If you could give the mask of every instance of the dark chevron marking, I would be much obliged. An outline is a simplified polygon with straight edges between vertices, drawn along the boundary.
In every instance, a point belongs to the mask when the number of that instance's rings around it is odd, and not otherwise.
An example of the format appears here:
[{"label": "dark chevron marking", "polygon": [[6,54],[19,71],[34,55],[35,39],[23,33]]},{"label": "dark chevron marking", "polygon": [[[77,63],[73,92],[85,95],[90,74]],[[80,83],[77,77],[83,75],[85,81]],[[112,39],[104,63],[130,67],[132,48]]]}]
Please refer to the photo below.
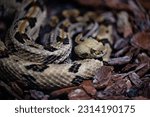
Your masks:
[{"label": "dark chevron marking", "polygon": [[24,41],[21,33],[17,32],[14,37],[21,43],[25,43],[25,41]]},{"label": "dark chevron marking", "polygon": [[28,46],[35,48],[39,48],[37,46],[29,44]]},{"label": "dark chevron marking", "polygon": [[44,63],[42,64],[49,64],[54,62],[55,61],[60,59],[61,57],[62,56],[51,55],[49,56],[48,57],[44,59]]},{"label": "dark chevron marking", "polygon": [[52,52],[56,51],[58,49],[56,48],[55,48],[49,45],[50,46],[45,46],[44,49],[49,51]]},{"label": "dark chevron marking", "polygon": [[110,44],[109,45],[112,49],[113,47],[112,45],[107,38],[103,38],[103,39],[97,41],[101,42],[105,47],[106,44]]},{"label": "dark chevron marking", "polygon": [[62,38],[58,36],[56,38],[57,42],[62,42]]},{"label": "dark chevron marking", "polygon": [[26,39],[30,40],[30,38],[24,33],[16,32],[16,33],[14,37],[21,43],[25,43],[24,39]]},{"label": "dark chevron marking", "polygon": [[80,85],[83,81],[88,79],[89,80],[93,80],[93,78],[92,77],[86,78],[85,78],[81,76],[76,75],[75,78],[70,82],[76,85]]},{"label": "dark chevron marking", "polygon": [[33,77],[34,76],[22,74],[23,77],[29,79],[27,80],[35,81],[37,80]]},{"label": "dark chevron marking", "polygon": [[104,38],[98,41],[101,42],[103,45],[110,44],[110,43],[107,38]]},{"label": "dark chevron marking", "polygon": [[27,20],[29,23],[29,25],[32,29],[34,27],[37,21],[35,17],[25,17],[20,19],[17,21],[23,20]]},{"label": "dark chevron marking", "polygon": [[36,6],[40,7],[41,11],[43,11],[44,10],[42,1],[40,0],[39,1],[37,0],[36,2],[34,1],[29,4],[29,5],[24,8],[25,11],[28,11],[31,7]]},{"label": "dark chevron marking", "polygon": [[69,72],[77,73],[81,65],[81,64],[74,63],[69,69]]},{"label": "dark chevron marking", "polygon": [[69,44],[69,38],[68,37],[64,38],[62,38],[58,36],[56,38],[57,42],[63,42],[64,45]]},{"label": "dark chevron marking", "polygon": [[83,77],[77,75],[78,76],[74,76],[76,77],[72,80],[71,84],[72,83],[76,85],[78,85],[82,83],[84,79]]},{"label": "dark chevron marking", "polygon": [[63,43],[64,45],[69,44],[69,38],[67,37],[68,38],[64,38]]},{"label": "dark chevron marking", "polygon": [[103,57],[98,57],[100,58],[96,58],[98,59],[96,60],[103,61]]},{"label": "dark chevron marking", "polygon": [[28,70],[32,70],[38,72],[43,72],[46,68],[47,70],[48,66],[43,64],[37,65],[39,64],[32,64],[24,67]]}]

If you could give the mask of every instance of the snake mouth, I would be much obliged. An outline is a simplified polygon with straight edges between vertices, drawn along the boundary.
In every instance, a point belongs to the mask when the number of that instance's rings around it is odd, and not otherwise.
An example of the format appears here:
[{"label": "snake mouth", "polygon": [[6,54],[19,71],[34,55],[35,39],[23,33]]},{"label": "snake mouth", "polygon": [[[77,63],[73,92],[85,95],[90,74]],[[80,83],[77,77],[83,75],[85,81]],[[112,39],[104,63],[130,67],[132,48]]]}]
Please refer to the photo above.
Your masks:
[{"label": "snake mouth", "polygon": [[86,53],[84,53],[78,56],[81,58],[90,59],[101,59],[104,55],[105,57],[106,53],[102,53],[98,54],[94,53],[92,54]]},{"label": "snake mouth", "polygon": [[96,54],[92,54],[94,55],[90,58],[99,59],[104,58],[102,57],[106,55],[106,53],[103,53],[98,55]]},{"label": "snake mouth", "polygon": [[102,50],[97,50],[91,49],[90,52],[91,56],[90,54],[91,58],[97,58],[95,59],[101,58],[107,54],[107,50],[106,49]]}]

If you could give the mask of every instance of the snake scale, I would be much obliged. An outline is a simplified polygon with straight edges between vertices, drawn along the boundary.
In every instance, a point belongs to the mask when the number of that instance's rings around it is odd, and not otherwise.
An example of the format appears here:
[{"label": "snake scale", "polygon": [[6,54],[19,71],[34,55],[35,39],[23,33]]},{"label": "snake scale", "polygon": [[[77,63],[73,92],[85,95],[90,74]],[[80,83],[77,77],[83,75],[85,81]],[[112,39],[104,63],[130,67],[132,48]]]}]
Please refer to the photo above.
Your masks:
[{"label": "snake scale", "polygon": [[[7,0],[1,0],[2,4],[13,4],[17,5],[19,3],[21,4],[14,20],[6,36],[4,43],[0,41],[0,79],[7,82],[12,81],[19,81],[23,82],[29,86],[34,87],[61,88],[80,84],[83,80],[88,79],[93,79],[98,69],[103,65],[103,61],[107,61],[111,53],[112,38],[104,34],[104,32],[108,33],[112,33],[112,26],[110,25],[105,26],[101,23],[100,14],[92,12],[87,12],[80,14],[80,11],[76,9],[71,9],[62,11],[61,15],[62,19],[60,20],[58,16],[52,16],[49,21],[49,24],[52,29],[47,35],[49,36],[49,40],[44,43],[45,40],[48,40],[46,38],[41,41],[45,44],[37,43],[38,36],[40,28],[46,21],[47,12],[45,6],[41,0],[12,0],[12,3],[8,3]],[[72,54],[72,50],[75,52],[80,60],[65,62]],[[75,42],[77,46],[73,47],[73,39]]]}]

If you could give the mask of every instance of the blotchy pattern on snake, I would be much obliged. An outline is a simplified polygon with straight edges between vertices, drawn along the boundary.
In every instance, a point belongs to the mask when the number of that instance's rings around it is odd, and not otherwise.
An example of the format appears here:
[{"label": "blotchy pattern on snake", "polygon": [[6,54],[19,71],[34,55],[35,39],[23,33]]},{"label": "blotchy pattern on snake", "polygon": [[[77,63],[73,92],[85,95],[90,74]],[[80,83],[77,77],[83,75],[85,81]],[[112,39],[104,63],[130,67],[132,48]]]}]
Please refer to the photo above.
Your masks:
[{"label": "blotchy pattern on snake", "polygon": [[[16,15],[15,19],[12,24],[6,36],[4,43],[0,41],[0,75],[1,80],[8,82],[12,80],[24,82],[28,85],[32,87],[45,87],[52,88],[56,87],[60,88],[69,86],[79,84],[85,79],[92,79],[99,68],[103,65],[103,61],[107,61],[111,53],[111,49],[112,39],[105,34],[106,31],[111,37],[112,26],[110,25],[106,26],[101,24],[102,20],[99,13],[90,12],[86,12],[81,14],[79,10],[75,9],[64,10],[59,16],[51,16],[49,23],[48,23],[51,28],[51,32],[47,35],[50,37],[44,39],[39,43],[37,43],[40,26],[44,25],[47,14],[46,9],[41,0],[24,0],[21,4]],[[81,60],[77,60],[69,62],[64,62],[72,55],[72,51],[76,51],[75,52]],[[7,0],[1,0],[2,4],[9,4]],[[17,1],[13,0],[12,3],[18,5]],[[74,48],[72,42],[75,41],[76,45]],[[62,20],[59,19],[60,15]]]}]

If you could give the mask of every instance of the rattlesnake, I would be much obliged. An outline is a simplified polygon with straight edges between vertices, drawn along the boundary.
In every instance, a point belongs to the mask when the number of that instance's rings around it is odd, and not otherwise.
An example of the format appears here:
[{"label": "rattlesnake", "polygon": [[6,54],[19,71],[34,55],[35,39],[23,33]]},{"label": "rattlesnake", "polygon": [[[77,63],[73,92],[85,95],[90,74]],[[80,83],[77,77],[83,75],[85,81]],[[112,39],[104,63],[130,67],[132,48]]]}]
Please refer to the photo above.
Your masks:
[{"label": "rattlesnake", "polygon": [[[7,82],[12,81],[16,81],[22,82],[32,87],[60,88],[80,84],[83,80],[88,79],[93,79],[98,69],[103,65],[103,61],[107,61],[109,58],[111,53],[111,49],[110,45],[114,42],[111,37],[112,29],[111,25],[106,26],[101,24],[102,20],[99,13],[90,12],[86,12],[80,16],[80,10],[74,9],[64,10],[61,14],[64,20],[60,20],[57,16],[52,16],[50,19],[49,24],[52,29],[52,31],[48,34],[50,38],[51,42],[46,44],[40,44],[36,42],[39,34],[40,26],[46,22],[46,18],[47,14],[46,9],[42,1],[38,0],[24,0],[21,4],[14,20],[6,36],[4,43],[0,40],[0,79]],[[71,56],[72,51],[76,51],[75,52],[81,60],[77,60],[68,62],[64,62]],[[73,46],[73,36],[76,44],[75,49]],[[1,0],[2,4],[7,4],[6,0]],[[18,4],[17,0],[13,0],[13,4]],[[110,34],[104,35],[102,31]]]}]

